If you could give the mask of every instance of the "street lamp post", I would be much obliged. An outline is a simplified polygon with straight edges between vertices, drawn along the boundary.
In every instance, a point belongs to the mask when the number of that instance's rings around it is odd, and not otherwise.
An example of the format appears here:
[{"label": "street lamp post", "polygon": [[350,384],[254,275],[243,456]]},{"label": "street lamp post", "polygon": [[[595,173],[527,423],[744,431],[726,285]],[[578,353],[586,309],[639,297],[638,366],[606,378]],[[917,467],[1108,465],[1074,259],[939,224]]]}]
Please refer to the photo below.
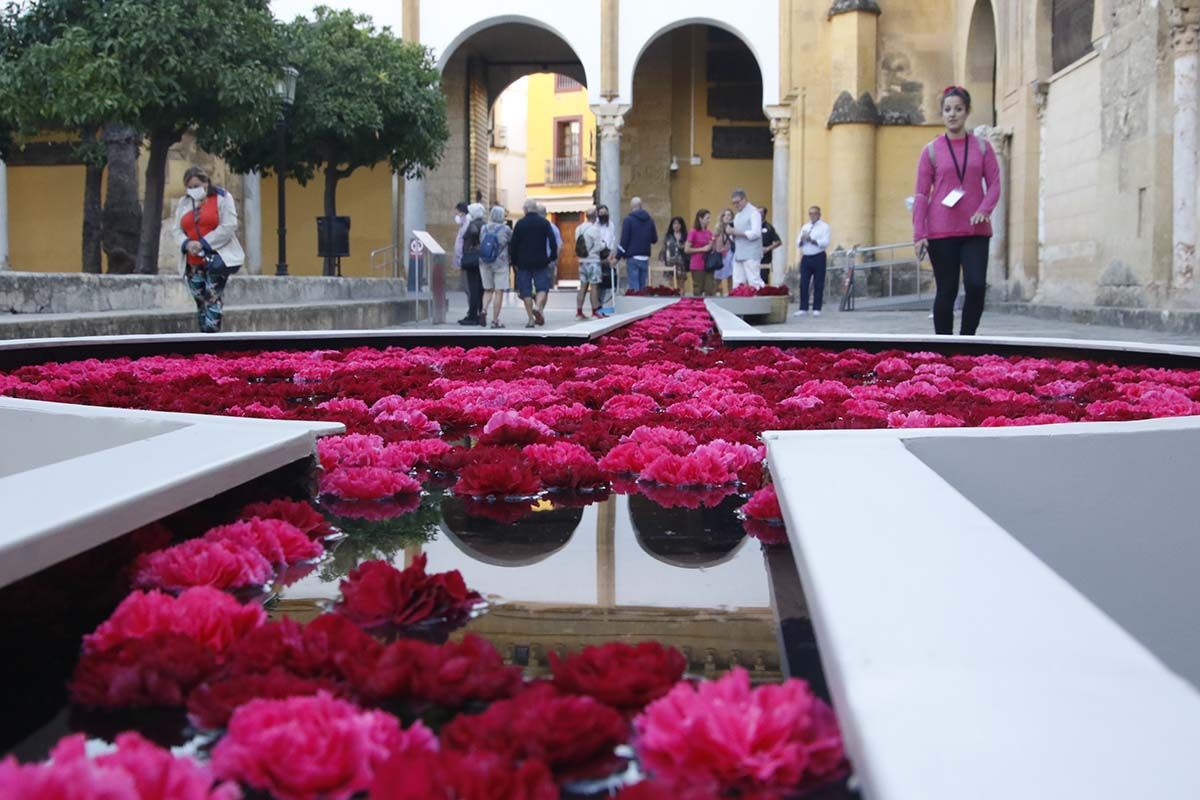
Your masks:
[{"label": "street lamp post", "polygon": [[278,261],[276,269],[276,276],[288,276],[288,268],[286,256],[286,175],[287,115],[294,102],[296,85],[299,74],[298,70],[291,66],[286,66],[281,77],[276,84],[276,93],[280,101],[280,110],[276,125],[277,139],[276,164],[278,215]]}]

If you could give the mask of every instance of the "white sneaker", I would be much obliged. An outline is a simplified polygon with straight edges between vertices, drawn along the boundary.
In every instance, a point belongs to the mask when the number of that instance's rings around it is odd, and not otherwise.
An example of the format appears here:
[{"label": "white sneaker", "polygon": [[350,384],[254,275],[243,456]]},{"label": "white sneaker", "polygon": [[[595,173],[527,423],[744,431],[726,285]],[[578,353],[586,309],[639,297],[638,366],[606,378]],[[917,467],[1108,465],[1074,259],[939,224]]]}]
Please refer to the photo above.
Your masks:
[{"label": "white sneaker", "polygon": [[801,317],[799,316],[804,316],[807,314],[807,310],[801,309],[794,312],[794,316]]},{"label": "white sneaker", "polygon": [[821,311],[819,310],[814,310],[812,313],[813,316],[819,316],[821,315]]}]

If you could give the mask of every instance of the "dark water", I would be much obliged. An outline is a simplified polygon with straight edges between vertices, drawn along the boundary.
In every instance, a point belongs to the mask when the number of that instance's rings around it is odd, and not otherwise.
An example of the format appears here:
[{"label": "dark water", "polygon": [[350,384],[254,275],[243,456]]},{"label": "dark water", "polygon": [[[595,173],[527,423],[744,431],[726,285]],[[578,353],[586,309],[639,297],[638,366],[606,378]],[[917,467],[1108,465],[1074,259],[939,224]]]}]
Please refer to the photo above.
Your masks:
[{"label": "dark water", "polygon": [[[519,504],[492,504],[465,500],[430,482],[419,501],[387,509],[371,504],[353,506],[319,503],[321,509],[344,535],[319,562],[296,569],[266,595],[269,614],[304,621],[323,613],[339,595],[339,582],[365,560],[383,559],[403,568],[424,553],[429,573],[459,569],[468,584],[489,599],[488,608],[450,638],[473,632],[490,640],[510,663],[522,665],[530,678],[548,675],[547,656],[605,642],[655,640],[678,648],[687,656],[690,675],[715,677],[734,666],[744,666],[756,682],[775,682],[791,675],[807,678],[821,694],[825,687],[787,546],[766,548],[744,534],[737,512],[745,497],[671,495],[665,502],[691,504],[669,507],[640,494],[603,494],[544,498]],[[143,542],[128,535],[0,591],[0,641],[8,642],[0,700],[5,711],[0,729],[0,748],[27,760],[42,759],[59,736],[78,731],[109,739],[119,730],[135,727],[163,744],[180,746],[192,738],[182,712],[90,713],[69,706],[65,689],[84,634],[93,630],[129,591],[128,570]],[[303,497],[308,478],[292,468],[163,520],[179,540],[229,520],[248,501],[279,496]],[[384,519],[360,518],[364,509]]]}]

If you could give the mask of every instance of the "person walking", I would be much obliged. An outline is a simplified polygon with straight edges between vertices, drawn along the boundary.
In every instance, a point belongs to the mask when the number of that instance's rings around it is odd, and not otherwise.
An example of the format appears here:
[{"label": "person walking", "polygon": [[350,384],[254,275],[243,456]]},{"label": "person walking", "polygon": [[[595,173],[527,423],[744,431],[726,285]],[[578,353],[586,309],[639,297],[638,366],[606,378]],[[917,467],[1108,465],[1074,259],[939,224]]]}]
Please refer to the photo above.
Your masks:
[{"label": "person walking", "polygon": [[491,328],[504,328],[499,319],[504,292],[509,288],[510,265],[509,248],[512,230],[505,222],[505,209],[501,206],[494,206],[489,213],[489,221],[482,230],[479,273],[483,290],[482,311],[485,319],[491,307]]},{"label": "person walking", "polygon": [[601,255],[605,248],[604,241],[596,224],[596,208],[587,210],[586,221],[576,229],[576,252],[579,257],[579,288],[577,294],[576,320],[587,320],[582,310],[585,297],[590,296],[592,318],[602,319],[607,316],[600,311]]},{"label": "person walking", "polygon": [[813,206],[808,210],[809,222],[802,227],[796,243],[801,255],[800,274],[800,307],[794,314],[801,317],[807,314],[809,308],[810,286],[812,289],[812,316],[821,316],[827,268],[827,250],[831,241],[831,228],[822,218],[822,212],[819,206]]},{"label": "person walking", "polygon": [[760,209],[762,217],[762,234],[761,238],[763,250],[763,254],[760,264],[760,276],[765,285],[770,283],[773,261],[773,252],[783,244],[776,230],[768,220],[769,209],[765,206]]},{"label": "person walking", "polygon": [[207,173],[201,167],[191,166],[184,174],[185,195],[179,200],[175,213],[173,230],[180,252],[185,279],[197,306],[199,330],[205,333],[220,332],[223,315],[223,293],[229,277],[238,271],[244,262],[244,252],[236,237],[238,222],[235,201],[224,188],[213,185]]},{"label": "person walking", "polygon": [[696,214],[692,230],[689,234],[684,249],[686,254],[690,256],[689,269],[692,278],[693,296],[714,296],[716,288],[715,274],[723,262],[722,256],[713,250],[714,234],[709,229],[711,222],[711,211],[702,208]]},{"label": "person walking", "polygon": [[480,274],[480,247],[485,210],[482,204],[473,203],[468,206],[467,224],[462,239],[462,249],[460,259],[460,264],[465,280],[468,299],[468,308],[466,316],[458,321],[460,325],[475,325],[486,326],[487,322],[483,309],[483,290]]},{"label": "person walking", "polygon": [[538,213],[538,203],[528,198],[523,205],[524,216],[514,227],[509,245],[510,261],[516,264],[516,279],[518,295],[523,301],[528,316],[527,329],[544,324],[544,310],[550,285],[548,264],[557,258],[558,250],[552,227],[548,221]]},{"label": "person walking", "polygon": [[620,245],[618,252],[619,257],[626,259],[629,290],[636,291],[646,287],[652,246],[658,242],[658,237],[655,223],[643,206],[639,196],[631,199],[631,212],[623,222]]},{"label": "person walking", "polygon": [[964,87],[950,86],[942,92],[941,110],[945,133],[927,145],[919,156],[913,214],[913,237],[916,256],[919,262],[928,254],[933,267],[936,285],[934,308],[935,334],[953,334],[954,303],[958,292],[960,269],[965,289],[960,335],[972,335],[976,333],[984,309],[991,230],[990,218],[1001,197],[999,165],[990,143],[967,132],[966,122],[971,110],[971,96]]},{"label": "person walking", "polygon": [[673,270],[678,289],[682,292],[683,285],[689,271],[689,259],[685,251],[688,234],[686,222],[681,216],[675,216],[670,221],[663,242],[659,257],[660,263]]},{"label": "person walking", "polygon": [[732,222],[726,229],[728,235],[735,243],[732,279],[733,289],[748,283],[755,290],[762,288],[764,284],[759,272],[763,256],[762,237],[763,219],[759,210],[750,203],[745,190],[737,189],[731,194],[731,202],[735,211]]}]

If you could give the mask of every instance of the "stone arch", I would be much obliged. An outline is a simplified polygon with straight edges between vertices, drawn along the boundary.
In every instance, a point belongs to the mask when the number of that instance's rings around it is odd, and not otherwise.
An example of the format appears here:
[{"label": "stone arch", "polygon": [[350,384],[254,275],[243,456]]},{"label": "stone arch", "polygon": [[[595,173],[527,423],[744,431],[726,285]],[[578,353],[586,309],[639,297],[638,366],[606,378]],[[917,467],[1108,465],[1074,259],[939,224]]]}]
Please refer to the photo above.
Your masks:
[{"label": "stone arch", "polygon": [[652,33],[641,39],[631,60],[627,71],[622,68],[619,88],[621,97],[631,105],[636,99],[633,93],[633,85],[638,66],[646,52],[659,39],[675,30],[691,26],[710,26],[730,34],[740,41],[752,55],[758,68],[763,84],[762,105],[765,114],[767,106],[778,104],[778,56],[775,60],[774,69],[764,69],[764,57],[752,39],[737,26],[730,22],[713,17],[698,16],[673,20],[664,24]]},{"label": "stone arch", "polygon": [[975,123],[994,125],[996,121],[996,109],[998,62],[998,44],[996,14],[992,0],[976,0],[969,22],[964,57],[963,80],[965,85],[972,94]]}]

